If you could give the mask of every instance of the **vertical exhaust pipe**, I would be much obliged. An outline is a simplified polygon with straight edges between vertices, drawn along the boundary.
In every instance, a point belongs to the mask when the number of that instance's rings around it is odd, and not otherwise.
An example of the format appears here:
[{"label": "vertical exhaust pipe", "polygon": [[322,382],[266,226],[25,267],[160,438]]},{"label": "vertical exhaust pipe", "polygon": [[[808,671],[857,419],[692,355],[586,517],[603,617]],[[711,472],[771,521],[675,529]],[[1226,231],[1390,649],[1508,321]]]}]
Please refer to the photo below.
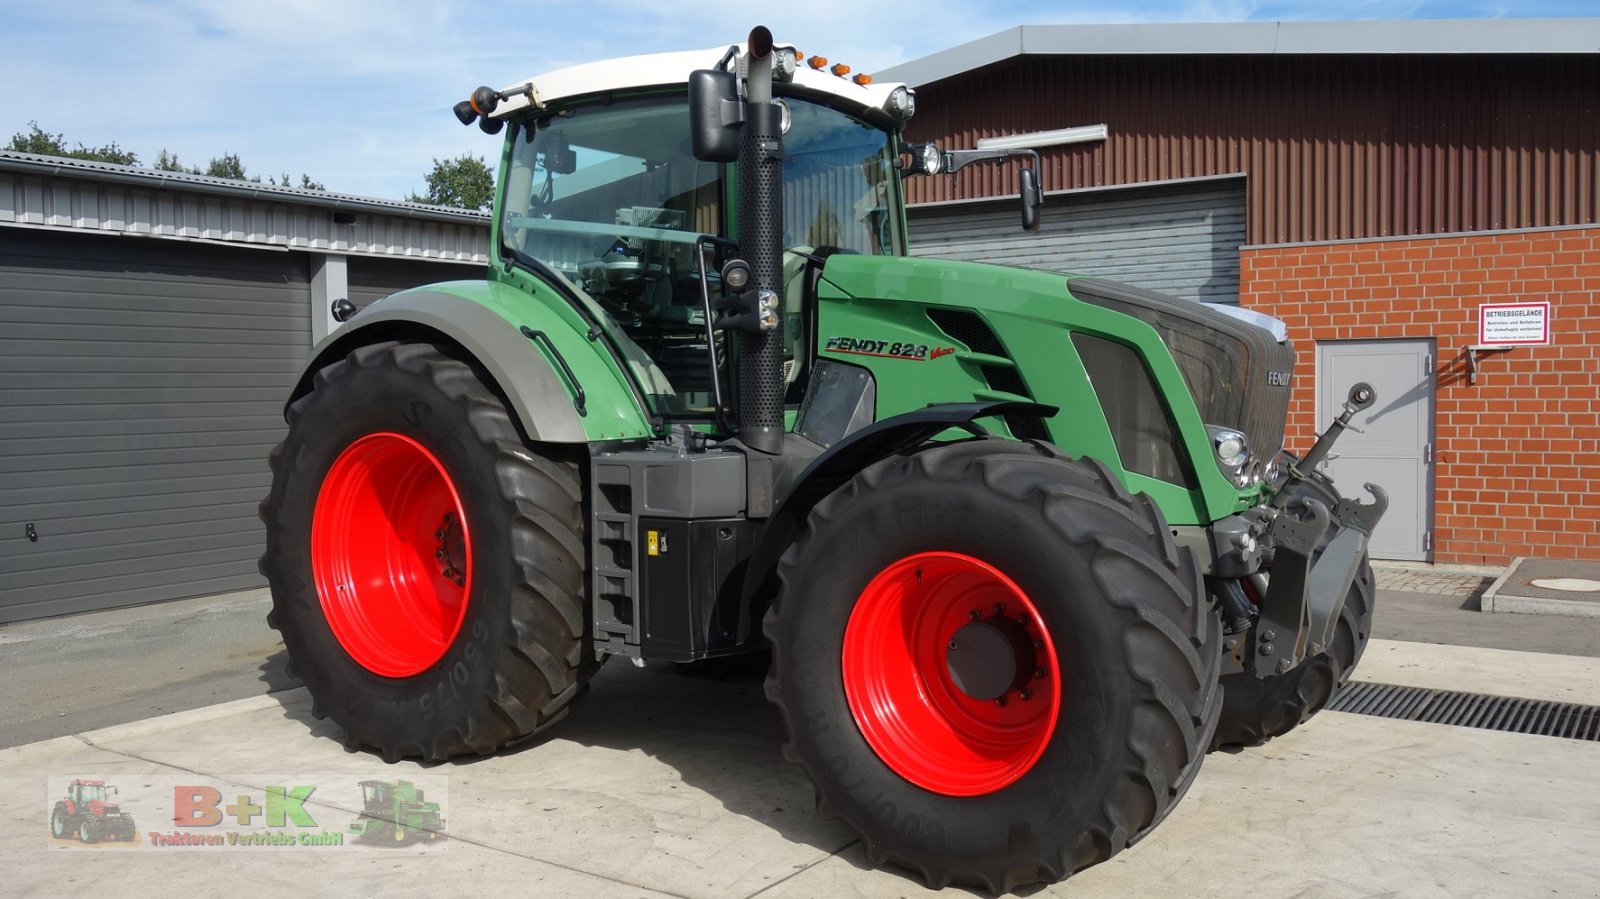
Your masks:
[{"label": "vertical exhaust pipe", "polygon": [[[783,153],[780,107],[772,102],[773,36],[765,26],[758,26],[750,32],[747,48],[745,120],[739,142],[739,254],[752,268],[752,286],[782,295]],[[785,385],[782,377],[783,321],[781,313],[773,330],[741,333],[738,366],[738,439],[750,448],[769,454],[780,454],[783,446],[783,406]]]}]

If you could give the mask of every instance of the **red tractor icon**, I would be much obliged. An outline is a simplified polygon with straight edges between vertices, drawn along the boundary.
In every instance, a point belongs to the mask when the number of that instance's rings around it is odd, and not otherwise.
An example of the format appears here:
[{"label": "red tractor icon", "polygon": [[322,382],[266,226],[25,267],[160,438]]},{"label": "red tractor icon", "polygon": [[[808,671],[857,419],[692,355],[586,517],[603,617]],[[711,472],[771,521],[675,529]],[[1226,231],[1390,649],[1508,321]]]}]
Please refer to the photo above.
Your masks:
[{"label": "red tractor icon", "polygon": [[119,805],[109,801],[108,796],[117,792],[116,787],[108,787],[103,781],[76,779],[69,784],[66,798],[57,801],[51,815],[51,835],[59,839],[69,839],[75,835],[82,843],[96,843],[102,840],[131,841],[135,839],[135,825],[132,816],[121,811]]}]

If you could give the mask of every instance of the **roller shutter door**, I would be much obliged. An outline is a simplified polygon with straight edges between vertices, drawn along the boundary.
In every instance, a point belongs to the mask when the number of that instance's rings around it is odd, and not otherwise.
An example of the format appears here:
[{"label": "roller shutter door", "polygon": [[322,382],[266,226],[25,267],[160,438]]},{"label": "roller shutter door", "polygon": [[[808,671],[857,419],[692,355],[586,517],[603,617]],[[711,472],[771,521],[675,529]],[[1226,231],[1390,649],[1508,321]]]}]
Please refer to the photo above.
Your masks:
[{"label": "roller shutter door", "polygon": [[1016,199],[914,208],[908,214],[912,255],[997,263],[1100,276],[1180,297],[1211,302],[1237,303],[1240,247],[1245,239],[1245,207],[1243,178],[1051,196],[1042,209],[1040,229],[1032,233],[1021,230]]},{"label": "roller shutter door", "polygon": [[266,455],[283,434],[282,405],[308,352],[310,295],[305,255],[178,242],[6,229],[0,232],[0,622],[263,586],[256,567],[263,540],[255,509],[269,487]]},{"label": "roller shutter door", "polygon": [[483,280],[488,273],[484,264],[464,264],[433,261],[427,262],[409,260],[360,257],[349,257],[348,269],[349,299],[359,307],[363,308],[372,302],[404,289],[449,280]]}]

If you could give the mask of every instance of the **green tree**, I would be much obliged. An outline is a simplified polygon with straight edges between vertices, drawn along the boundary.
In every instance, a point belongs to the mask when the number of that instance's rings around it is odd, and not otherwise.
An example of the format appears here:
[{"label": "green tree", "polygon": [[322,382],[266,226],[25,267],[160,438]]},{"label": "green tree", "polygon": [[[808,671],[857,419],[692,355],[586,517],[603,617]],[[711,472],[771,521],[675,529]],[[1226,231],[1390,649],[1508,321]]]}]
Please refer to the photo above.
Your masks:
[{"label": "green tree", "polygon": [[435,157],[433,168],[425,177],[427,188],[424,195],[411,194],[407,199],[411,202],[449,206],[466,209],[487,210],[492,204],[494,196],[494,176],[482,157],[464,154],[453,159],[441,160]]},{"label": "green tree", "polygon": [[73,158],[125,165],[138,165],[138,158],[135,153],[123,150],[115,142],[99,147],[88,147],[80,142],[75,148],[67,148],[63,134],[52,134],[43,130],[36,121],[29,121],[29,131],[14,134],[7,149],[18,152]]}]

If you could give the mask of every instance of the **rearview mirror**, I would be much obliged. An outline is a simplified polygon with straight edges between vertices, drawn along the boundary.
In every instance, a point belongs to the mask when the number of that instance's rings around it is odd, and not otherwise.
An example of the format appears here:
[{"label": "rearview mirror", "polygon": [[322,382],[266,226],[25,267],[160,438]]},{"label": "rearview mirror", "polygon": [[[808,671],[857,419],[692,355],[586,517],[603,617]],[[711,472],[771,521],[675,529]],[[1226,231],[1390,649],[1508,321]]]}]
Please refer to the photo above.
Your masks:
[{"label": "rearview mirror", "polygon": [[1027,231],[1036,231],[1039,225],[1039,209],[1042,204],[1043,197],[1037,172],[1029,167],[1024,167],[1019,170],[1019,185],[1022,226]]},{"label": "rearview mirror", "polygon": [[692,150],[697,159],[708,162],[732,162],[738,158],[740,127],[743,122],[743,105],[738,101],[736,76],[730,72],[707,69],[691,72],[688,84]]}]

